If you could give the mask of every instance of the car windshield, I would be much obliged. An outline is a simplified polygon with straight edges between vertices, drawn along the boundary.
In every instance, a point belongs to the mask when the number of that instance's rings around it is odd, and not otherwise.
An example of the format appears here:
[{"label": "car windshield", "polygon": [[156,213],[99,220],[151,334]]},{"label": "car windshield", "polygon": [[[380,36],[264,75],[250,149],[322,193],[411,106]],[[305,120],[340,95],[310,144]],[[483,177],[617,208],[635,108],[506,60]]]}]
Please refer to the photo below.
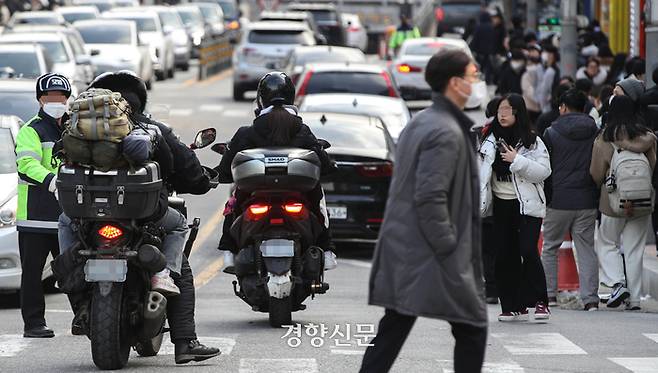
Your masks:
[{"label": "car windshield", "polygon": [[328,51],[324,52],[306,53],[297,56],[295,63],[298,67],[299,66],[316,62],[332,62],[336,63],[345,62],[351,62],[355,63],[360,62],[365,62],[364,59],[348,53],[339,53],[335,51]]},{"label": "car windshield", "polygon": [[218,2],[223,11],[225,18],[232,19],[236,19],[239,17],[237,9],[234,3],[230,2]]},{"label": "car windshield", "polygon": [[249,42],[257,44],[290,44],[309,45],[313,44],[313,37],[307,33],[302,31],[291,31],[269,30],[254,30],[249,33]]},{"label": "car windshield", "polygon": [[336,12],[327,10],[311,10],[312,15],[316,22],[336,22],[337,20],[337,16]]},{"label": "car windshield", "polygon": [[390,92],[389,87],[383,75],[374,73],[346,72],[320,72],[313,73],[306,89],[306,94],[331,93],[355,93],[386,96],[390,96]]},{"label": "car windshield", "polygon": [[113,5],[112,3],[102,3],[98,2],[100,3],[88,3],[91,5],[96,6],[96,7],[99,11],[101,13],[108,11],[111,9],[112,9]]},{"label": "car windshield", "polygon": [[4,67],[9,67],[14,70],[15,74],[20,77],[35,78],[42,74],[39,64],[38,57],[34,52],[14,52],[0,51],[0,69]]},{"label": "car windshield", "polygon": [[431,42],[429,43],[421,43],[408,45],[404,50],[403,54],[406,55],[431,56],[444,49],[462,49],[460,47],[439,42]]},{"label": "car windshield", "polygon": [[0,174],[8,174],[16,172],[16,159],[14,142],[12,134],[10,129],[6,128],[0,128]]},{"label": "car windshield", "polygon": [[96,19],[96,15],[93,13],[86,12],[83,12],[79,13],[73,13],[63,14],[64,19],[69,23],[73,23],[77,21],[92,19]]},{"label": "car windshield", "polygon": [[98,25],[93,26],[77,27],[78,30],[82,36],[86,44],[132,44],[130,28],[118,27],[110,27]]},{"label": "car windshield", "polygon": [[14,115],[20,117],[24,122],[28,121],[38,113],[39,109],[38,101],[36,100],[34,91],[25,92],[5,91],[0,91],[0,115]]},{"label": "car windshield", "polygon": [[216,8],[208,6],[201,6],[199,7],[202,13],[203,17],[207,23],[216,23],[221,22],[223,21],[219,13]]},{"label": "car windshield", "polygon": [[156,21],[152,18],[140,17],[121,16],[123,17],[116,17],[118,18],[136,22],[137,30],[139,32],[153,32],[157,31]]},{"label": "car windshield", "polygon": [[180,18],[174,13],[170,11],[163,11],[158,13],[162,22],[163,26],[168,27],[175,29],[178,29],[183,28],[183,24],[181,22]]},{"label": "car windshield", "polygon": [[326,140],[331,144],[333,148],[351,148],[374,149],[380,150],[387,149],[385,134],[382,125],[371,125],[363,123],[364,119],[358,116],[358,120],[341,117],[338,119],[332,119],[332,114],[326,114],[327,122],[324,124],[320,124],[313,121],[309,123],[310,128],[315,136]]},{"label": "car windshield", "polygon": [[198,13],[193,11],[183,10],[177,10],[183,22],[186,27],[204,27],[204,22],[202,16]]},{"label": "car windshield", "polygon": [[61,41],[56,41],[52,42],[38,42],[46,51],[46,52],[54,63],[65,63],[70,61],[70,60],[63,42]]},{"label": "car windshield", "polygon": [[16,23],[19,24],[23,24],[44,25],[57,25],[59,24],[59,20],[55,17],[28,17],[24,18],[17,18]]}]

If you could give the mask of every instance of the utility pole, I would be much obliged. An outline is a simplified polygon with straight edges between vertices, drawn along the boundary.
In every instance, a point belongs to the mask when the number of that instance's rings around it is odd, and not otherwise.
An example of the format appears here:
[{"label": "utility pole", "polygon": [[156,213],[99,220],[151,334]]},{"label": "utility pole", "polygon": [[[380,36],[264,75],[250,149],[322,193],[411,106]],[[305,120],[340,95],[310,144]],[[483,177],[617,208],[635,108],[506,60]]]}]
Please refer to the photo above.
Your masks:
[{"label": "utility pole", "polygon": [[577,0],[563,0],[560,4],[560,20],[561,26],[560,51],[561,62],[560,63],[561,76],[575,76],[577,69],[578,47],[577,18]]},{"label": "utility pole", "polygon": [[537,22],[537,0],[526,0],[526,28],[532,30],[536,32],[538,27]]},{"label": "utility pole", "polygon": [[646,54],[646,69],[645,81],[648,88],[652,87],[654,83],[651,76],[654,69],[658,67],[658,48],[655,47],[658,45],[658,0],[647,0],[646,5],[647,9],[645,14],[647,15],[645,32]]}]

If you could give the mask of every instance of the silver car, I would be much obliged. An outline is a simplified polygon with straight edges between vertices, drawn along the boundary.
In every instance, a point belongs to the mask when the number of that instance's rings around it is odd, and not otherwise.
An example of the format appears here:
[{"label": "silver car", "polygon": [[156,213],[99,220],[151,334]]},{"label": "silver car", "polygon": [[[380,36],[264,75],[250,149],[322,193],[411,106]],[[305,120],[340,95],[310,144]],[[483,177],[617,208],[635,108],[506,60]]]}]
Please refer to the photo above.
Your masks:
[{"label": "silver car", "polygon": [[225,31],[224,20],[224,15],[221,7],[216,3],[212,3],[196,2],[195,5],[199,7],[207,27],[210,31],[213,37],[217,38],[223,35]]},{"label": "silver car", "polygon": [[194,58],[199,57],[199,51],[203,42],[211,36],[210,32],[206,27],[204,19],[200,9],[196,6],[192,5],[179,5],[173,8],[179,15],[184,24],[187,33],[193,45],[193,49],[192,54]]},{"label": "silver car", "polygon": [[152,88],[153,69],[148,45],[139,45],[135,21],[120,20],[98,19],[96,20],[78,21],[73,25],[81,34],[87,49],[92,55],[92,62],[95,66],[98,74],[106,72],[122,70],[131,70],[144,80],[148,89]]},{"label": "silver car", "polygon": [[173,41],[174,45],[175,65],[186,72],[189,68],[192,50],[192,42],[187,33],[185,26],[178,13],[172,7],[158,6],[153,6],[148,8],[157,13],[162,23],[165,34],[170,35]]},{"label": "silver car", "polygon": [[52,70],[52,65],[46,53],[40,45],[20,44],[11,44],[9,45],[0,45],[0,69],[5,69],[9,68],[14,77],[23,78],[36,78]]},{"label": "silver car", "polygon": [[157,80],[163,80],[167,78],[173,78],[175,73],[175,63],[174,44],[172,38],[164,32],[162,24],[159,17],[155,12],[139,8],[116,8],[109,12],[103,13],[103,17],[109,19],[120,19],[134,21],[137,26],[138,36],[141,43],[150,45],[152,60]]},{"label": "silver car", "polygon": [[67,22],[71,24],[77,21],[100,18],[100,13],[96,7],[90,5],[88,6],[74,6],[60,7],[56,9],[56,12],[62,15]]},{"label": "silver car", "polygon": [[256,22],[249,25],[243,38],[234,51],[233,58],[233,94],[234,100],[243,100],[245,91],[255,90],[261,77],[270,71],[283,68],[290,52],[296,47],[302,45],[315,45],[316,41],[312,32],[307,25],[295,22]]},{"label": "silver car", "polygon": [[15,13],[9,21],[7,25],[9,27],[11,27],[22,24],[47,25],[65,25],[66,23],[65,19],[59,14],[55,12],[49,11],[33,11],[31,12],[19,12]]},{"label": "silver car", "polygon": [[76,6],[82,6],[87,5],[96,7],[100,13],[110,10],[116,6],[115,0],[73,0],[72,4]]}]

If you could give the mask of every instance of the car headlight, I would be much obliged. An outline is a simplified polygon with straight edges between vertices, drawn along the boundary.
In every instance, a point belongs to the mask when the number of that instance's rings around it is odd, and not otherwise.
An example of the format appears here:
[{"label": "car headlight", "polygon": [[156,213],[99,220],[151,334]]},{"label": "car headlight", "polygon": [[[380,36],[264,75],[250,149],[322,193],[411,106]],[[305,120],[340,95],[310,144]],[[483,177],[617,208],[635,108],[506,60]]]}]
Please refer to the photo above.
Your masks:
[{"label": "car headlight", "polygon": [[15,195],[0,207],[0,227],[13,226],[16,222],[16,216],[18,197],[19,196]]},{"label": "car headlight", "polygon": [[195,32],[197,33],[193,33],[192,36],[193,43],[195,46],[199,46],[201,44],[204,34],[203,32]]},{"label": "car headlight", "polygon": [[4,270],[18,267],[16,263],[11,259],[7,258],[0,258],[0,270]]}]

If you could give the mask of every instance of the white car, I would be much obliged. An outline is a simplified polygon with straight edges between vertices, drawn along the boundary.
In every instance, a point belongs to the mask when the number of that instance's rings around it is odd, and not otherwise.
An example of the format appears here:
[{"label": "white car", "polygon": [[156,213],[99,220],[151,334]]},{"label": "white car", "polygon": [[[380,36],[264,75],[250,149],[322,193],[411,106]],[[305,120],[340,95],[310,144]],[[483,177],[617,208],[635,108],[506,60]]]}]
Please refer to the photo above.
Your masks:
[{"label": "white car", "polygon": [[77,21],[100,18],[100,13],[95,6],[87,5],[89,6],[78,6],[60,7],[55,10],[58,13],[69,23],[72,24]]},{"label": "white car", "polygon": [[65,19],[59,14],[55,12],[51,11],[32,11],[30,12],[19,12],[15,13],[9,21],[7,25],[9,27],[11,27],[22,24],[47,25],[65,25],[66,23]]},{"label": "white car", "polygon": [[87,5],[96,7],[100,13],[102,13],[110,10],[116,6],[115,0],[73,0],[72,4],[76,6],[82,6]]},{"label": "white car", "polygon": [[[16,212],[18,203],[17,190],[18,175],[16,170],[15,139],[20,127],[23,123],[21,119],[15,116],[5,115],[0,111],[0,292],[5,293],[20,291],[22,274],[17,232],[15,224],[16,220]],[[46,261],[42,277],[44,280],[53,275],[50,267],[51,255]],[[0,95],[3,91],[3,82],[0,80]],[[35,81],[30,81],[33,85]]]},{"label": "white car", "polygon": [[210,38],[211,34],[210,30],[206,28],[205,22],[201,10],[196,5],[178,5],[173,8],[178,14],[183,23],[189,38],[192,42],[193,46],[192,55],[195,58],[201,57],[199,51],[204,41]]},{"label": "white car", "polygon": [[195,2],[194,4],[200,9],[203,17],[206,24],[206,28],[210,31],[212,37],[217,38],[221,37],[225,33],[224,19],[224,15],[221,7],[217,3],[211,2]]},{"label": "white car", "polygon": [[271,71],[282,68],[285,63],[290,52],[296,47],[302,45],[315,45],[316,41],[312,32],[307,25],[295,22],[255,22],[248,25],[246,32],[239,45],[235,48],[233,56],[233,96],[236,101],[243,100],[245,91],[255,90],[262,76]]},{"label": "white car", "polygon": [[34,79],[52,70],[52,66],[43,48],[39,45],[17,44],[4,45],[0,44],[0,68],[11,68],[14,77],[21,78],[30,78]]},{"label": "white car", "polygon": [[148,89],[151,89],[154,74],[148,46],[139,45],[135,22],[122,20],[97,19],[76,22],[74,26],[80,33],[85,42],[85,46],[92,55],[92,62],[96,68],[98,74],[121,70],[131,70],[144,80]]},{"label": "white car", "polygon": [[116,8],[111,11],[103,13],[103,17],[109,19],[120,19],[132,21],[136,22],[140,43],[150,45],[152,60],[157,80],[163,80],[167,78],[173,78],[175,73],[175,59],[174,44],[171,36],[165,34],[160,18],[156,12],[147,10],[140,8]]},{"label": "white car", "polygon": [[312,94],[305,96],[299,108],[301,113],[306,112],[331,112],[349,114],[360,114],[375,117],[379,117],[385,125],[392,138],[396,142],[401,132],[409,121],[411,117],[409,110],[404,100],[399,98],[370,95],[356,94],[346,94],[338,93],[336,94]]},{"label": "white car", "polygon": [[352,47],[357,48],[365,52],[368,44],[368,36],[365,28],[361,22],[359,16],[355,14],[343,13],[341,18],[343,25],[346,30],[346,45]]},{"label": "white car", "polygon": [[174,44],[175,65],[185,71],[189,69],[190,62],[192,51],[192,41],[187,32],[184,24],[178,13],[173,8],[164,6],[153,6],[148,8],[157,13],[162,23],[165,34],[170,35]]},{"label": "white car", "polygon": [[353,48],[318,45],[316,46],[301,46],[297,47],[291,52],[286,65],[283,70],[289,75],[296,85],[299,77],[304,70],[306,65],[316,63],[328,62],[335,63],[366,63],[366,57],[364,53],[357,49]]},{"label": "white car", "polygon": [[[470,49],[466,42],[462,39],[444,38],[418,38],[407,40],[403,43],[395,60],[389,65],[389,69],[399,88],[402,96],[406,100],[427,100],[431,98],[431,91],[430,87],[425,80],[424,72],[429,59],[438,52],[445,49],[459,49],[472,56]],[[482,81],[472,85],[479,92],[471,96],[482,98],[469,100],[466,105],[466,109],[472,109],[484,106],[488,101],[488,93],[486,82]]]}]

